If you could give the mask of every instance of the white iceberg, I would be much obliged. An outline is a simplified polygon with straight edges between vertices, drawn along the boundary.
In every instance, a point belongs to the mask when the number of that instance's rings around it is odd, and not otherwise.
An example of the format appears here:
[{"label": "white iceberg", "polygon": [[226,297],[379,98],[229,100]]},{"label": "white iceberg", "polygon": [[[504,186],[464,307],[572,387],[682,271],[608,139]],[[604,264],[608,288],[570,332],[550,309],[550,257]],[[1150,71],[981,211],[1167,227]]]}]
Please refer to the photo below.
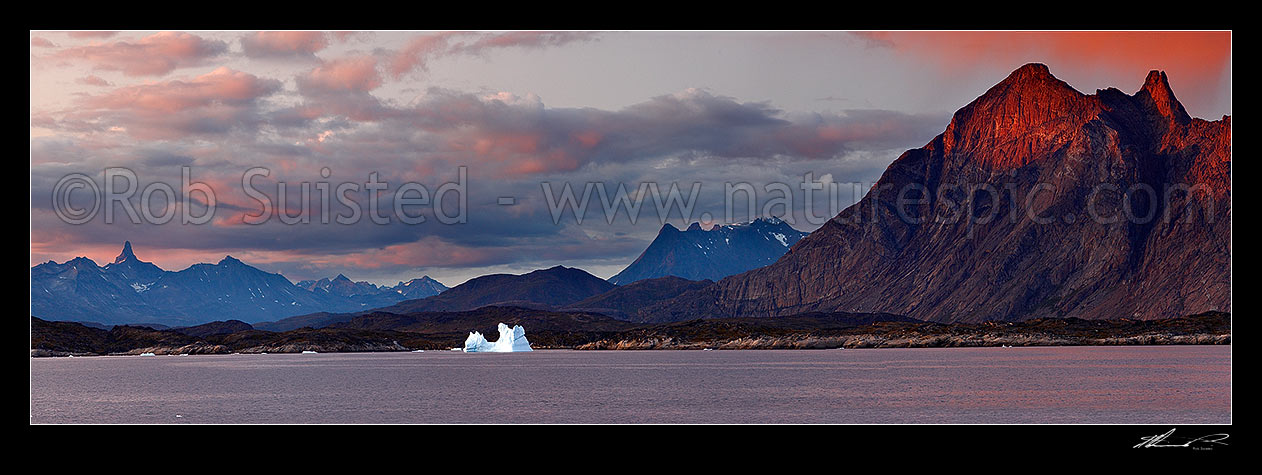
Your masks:
[{"label": "white iceberg", "polygon": [[496,342],[488,342],[480,332],[471,332],[467,338],[463,350],[465,352],[521,352],[532,351],[529,343],[525,336],[524,328],[519,325],[509,327],[503,323],[499,323],[498,329],[500,336]]}]

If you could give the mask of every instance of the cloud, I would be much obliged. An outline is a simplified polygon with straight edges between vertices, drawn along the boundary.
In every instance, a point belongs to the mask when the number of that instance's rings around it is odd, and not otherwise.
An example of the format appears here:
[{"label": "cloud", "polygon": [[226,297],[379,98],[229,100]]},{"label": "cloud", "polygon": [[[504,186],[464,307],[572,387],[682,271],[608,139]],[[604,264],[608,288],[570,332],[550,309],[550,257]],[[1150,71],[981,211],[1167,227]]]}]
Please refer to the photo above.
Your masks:
[{"label": "cloud", "polygon": [[392,56],[389,66],[389,70],[392,77],[397,79],[417,69],[424,71],[428,70],[427,61],[445,54],[450,47],[450,40],[469,33],[451,32],[418,36],[408,41],[406,45]]},{"label": "cloud", "polygon": [[[375,97],[386,76],[423,69],[425,61],[447,55],[477,55],[505,48],[542,48],[590,40],[592,35],[451,33],[423,36],[431,42],[412,42],[412,57],[381,52],[326,61],[295,76],[296,96],[279,81],[223,67],[202,75],[133,84],[80,97],[72,110],[32,113],[32,125],[54,130],[57,135],[32,141],[32,258],[65,260],[59,249],[101,248],[116,255],[117,243],[130,238],[137,245],[146,239],[172,262],[194,259],[214,261],[225,252],[292,278],[322,277],[351,269],[375,275],[403,275],[420,267],[474,269],[551,264],[618,266],[648,243],[629,223],[608,228],[594,210],[588,212],[589,225],[552,221],[540,194],[540,182],[574,183],[581,193],[584,180],[627,184],[702,179],[718,194],[722,180],[772,181],[784,179],[782,170],[822,168],[843,179],[856,173],[879,174],[881,166],[843,165],[855,151],[923,144],[944,126],[947,117],[865,109],[821,114],[788,113],[767,102],[748,102],[696,88],[651,98],[618,110],[550,106],[539,95],[504,91],[463,91],[434,88],[407,104]],[[260,226],[244,225],[240,218],[260,210],[242,191],[241,174],[252,166],[267,166],[273,174],[255,183],[274,196],[277,182],[363,183],[371,171],[395,186],[404,181],[423,182],[432,192],[461,166],[470,167],[469,223],[440,226],[428,211],[429,222],[418,226],[376,225],[366,218],[353,225],[282,225],[275,220]],[[192,166],[194,179],[214,187],[218,208],[215,224],[199,226],[104,225],[95,222],[70,230],[46,209],[52,184],[70,170],[98,171],[119,164],[133,166],[145,179],[179,185],[179,167]],[[286,190],[286,208],[293,210],[304,200],[297,185]],[[497,196],[520,196],[515,206],[498,206]],[[321,209],[318,194],[306,198],[312,211]],[[326,180],[317,173],[324,166],[334,171]],[[350,194],[366,205],[367,191]],[[716,198],[705,194],[702,201],[710,207]],[[719,217],[723,206],[706,208]],[[380,209],[394,212],[388,199]]]},{"label": "cloud", "polygon": [[114,131],[145,139],[177,138],[185,134],[222,134],[239,126],[259,120],[256,108],[258,99],[273,94],[281,89],[281,81],[262,78],[221,66],[212,72],[186,80],[178,79],[122,87],[102,94],[84,96],[79,101],[79,108],[49,117],[60,128],[90,132]]},{"label": "cloud", "polygon": [[763,102],[743,102],[697,89],[656,97],[618,111],[546,107],[538,97],[501,93],[484,96],[433,89],[412,108],[394,111],[385,131],[398,129],[401,136],[414,137],[417,129],[432,133],[437,139],[428,144],[450,156],[506,176],[574,171],[590,163],[631,162],[683,155],[705,159],[760,160],[779,158],[806,160],[834,158],[856,148],[880,148],[928,140],[946,122],[944,117],[875,110],[856,110],[838,114],[787,114]]},{"label": "cloud", "polygon": [[590,41],[595,39],[595,34],[590,32],[543,32],[517,31],[483,36],[469,44],[458,44],[453,48],[452,53],[473,54],[480,54],[490,50],[504,48],[535,48],[558,47],[569,43]]},{"label": "cloud", "polygon": [[360,56],[329,61],[298,77],[297,82],[300,90],[311,92],[368,92],[380,86],[382,81],[377,69],[377,59],[371,56]]},{"label": "cloud", "polygon": [[80,61],[88,63],[95,69],[119,71],[128,76],[157,76],[166,74],[178,68],[198,66],[205,64],[209,60],[227,52],[227,43],[215,40],[208,40],[188,33],[162,32],[139,39],[133,42],[125,40],[67,48],[55,53],[51,58],[64,61]]},{"label": "cloud", "polygon": [[115,31],[71,31],[66,33],[73,38],[109,38],[119,33]]},{"label": "cloud", "polygon": [[94,75],[88,75],[88,76],[76,79],[75,82],[81,84],[93,86],[112,86],[113,84],[106,80]]},{"label": "cloud", "polygon": [[35,47],[46,48],[56,47],[56,45],[49,40],[41,37],[36,36],[31,38],[31,46]]},{"label": "cloud", "polygon": [[275,32],[258,32],[244,36],[240,39],[245,56],[255,58],[278,57],[303,58],[315,58],[314,54],[329,46],[328,36],[324,32],[304,31],[277,31]]},{"label": "cloud", "polygon": [[418,70],[428,71],[428,62],[441,57],[459,55],[482,55],[492,50],[508,48],[522,48],[533,49],[563,46],[568,43],[591,41],[597,37],[593,32],[541,32],[519,31],[495,34],[462,32],[446,32],[419,36],[414,38],[392,56],[389,66],[390,76],[397,79]]},{"label": "cloud", "polygon": [[189,109],[204,107],[215,104],[238,105],[251,102],[261,97],[277,91],[280,87],[280,81],[261,78],[248,73],[233,70],[226,67],[221,67],[211,72],[186,80],[173,80],[123,87],[102,95],[88,97],[84,102],[90,107],[115,110],[129,110],[147,113],[174,113]]}]

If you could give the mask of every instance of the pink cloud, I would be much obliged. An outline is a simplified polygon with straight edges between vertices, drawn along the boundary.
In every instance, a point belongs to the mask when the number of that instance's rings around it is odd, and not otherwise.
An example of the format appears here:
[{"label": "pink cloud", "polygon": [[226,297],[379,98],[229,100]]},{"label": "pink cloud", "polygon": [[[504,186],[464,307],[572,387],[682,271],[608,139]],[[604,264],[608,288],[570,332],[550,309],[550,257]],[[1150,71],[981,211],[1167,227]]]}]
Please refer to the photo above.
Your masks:
[{"label": "pink cloud", "polygon": [[66,33],[71,37],[76,38],[105,38],[112,37],[118,33],[115,31],[71,31]]},{"label": "pink cloud", "polygon": [[435,34],[419,36],[409,41],[404,48],[394,54],[390,62],[389,69],[391,76],[397,79],[415,70],[419,69],[423,71],[427,70],[427,62],[431,59],[445,54],[450,45],[450,40],[458,36],[468,34],[459,32],[447,32]]},{"label": "pink cloud", "polygon": [[367,38],[372,36],[372,32],[353,31],[335,31],[328,33],[338,42],[343,43],[355,38]]},{"label": "pink cloud", "polygon": [[327,257],[323,264],[333,264],[358,268],[373,269],[394,266],[417,266],[424,267],[439,266],[443,267],[485,264],[494,261],[501,250],[460,246],[432,236],[428,236],[415,242],[391,245],[378,249],[371,249],[347,255]]},{"label": "pink cloud", "polygon": [[[397,79],[417,70],[428,71],[428,61],[442,57],[462,54],[479,55],[494,49],[511,48],[537,48],[554,47],[577,41],[589,41],[595,37],[593,33],[583,32],[539,32],[522,31],[494,34],[485,34],[465,32],[449,32],[419,36],[413,39],[392,57],[389,67],[389,74]],[[467,37],[475,38],[470,42],[458,41]]]},{"label": "pink cloud", "polygon": [[577,41],[588,41],[594,38],[594,34],[589,32],[552,32],[518,31],[485,36],[469,45],[459,48],[458,52],[473,54],[479,54],[484,51],[499,48],[519,47],[524,48],[531,48],[554,47]]},{"label": "pink cloud", "polygon": [[145,37],[133,42],[124,40],[106,43],[67,48],[53,55],[54,59],[70,61],[85,61],[97,69],[121,71],[124,75],[133,76],[164,75],[178,68],[203,65],[210,59],[227,52],[227,44],[221,41],[204,39],[188,33],[162,32]]},{"label": "pink cloud", "polygon": [[321,92],[355,91],[362,92],[370,91],[381,85],[381,78],[377,70],[377,59],[371,56],[361,56],[330,61],[297,78],[300,88]]},{"label": "pink cloud", "polygon": [[76,79],[76,83],[93,86],[112,86],[113,84],[97,76],[93,75],[88,75],[88,76]]},{"label": "pink cloud", "polygon": [[187,80],[172,80],[124,87],[103,95],[89,97],[84,101],[88,106],[105,109],[142,111],[148,113],[171,113],[193,108],[204,107],[214,103],[233,104],[245,103],[280,90],[280,81],[261,78],[250,74],[221,67],[209,73]]},{"label": "pink cloud", "polygon": [[140,139],[169,139],[191,134],[222,134],[245,124],[252,124],[262,121],[257,109],[257,99],[280,91],[281,82],[222,67],[209,73],[189,79],[179,79],[147,83],[119,88],[102,94],[85,96],[79,99],[77,108],[59,113],[41,115],[41,123],[50,121],[49,126],[71,131],[94,133],[123,133]]},{"label": "pink cloud", "polygon": [[31,46],[44,48],[55,47],[57,46],[49,40],[41,37],[31,37]]},{"label": "pink cloud", "polygon": [[278,31],[274,32],[259,32],[240,38],[246,56],[257,57],[309,56],[327,47],[329,43],[325,33],[309,31]]}]

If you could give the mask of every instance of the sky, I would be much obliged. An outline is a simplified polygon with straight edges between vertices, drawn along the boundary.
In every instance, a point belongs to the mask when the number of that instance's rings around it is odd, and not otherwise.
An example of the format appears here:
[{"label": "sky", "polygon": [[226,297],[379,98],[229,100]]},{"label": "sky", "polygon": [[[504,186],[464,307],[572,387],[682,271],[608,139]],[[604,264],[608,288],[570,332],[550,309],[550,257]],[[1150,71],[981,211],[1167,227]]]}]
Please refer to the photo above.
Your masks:
[{"label": "sky", "polygon": [[[1118,32],[782,31],[752,32],[474,31],[261,32],[251,31],[30,31],[31,265],[85,256],[105,265],[129,239],[139,257],[171,271],[230,255],[295,281],[338,275],[385,285],[428,275],[450,286],[487,273],[520,273],[556,265],[575,266],[607,279],[634,260],[666,222],[681,228],[696,220],[707,226],[775,215],[808,232],[857,199],[904,150],[923,146],[946,127],[952,114],[1026,62],[1046,63],[1053,74],[1085,94],[1110,86],[1133,94],[1151,69],[1163,70],[1189,114],[1212,121],[1231,114],[1231,32]],[[604,213],[601,198],[616,204],[618,186],[643,202],[638,213]],[[581,223],[573,207],[554,215],[566,184],[577,198],[592,189]],[[659,212],[673,184],[679,192],[676,207]],[[118,198],[105,198],[107,169]],[[808,179],[822,190],[803,189]]]}]

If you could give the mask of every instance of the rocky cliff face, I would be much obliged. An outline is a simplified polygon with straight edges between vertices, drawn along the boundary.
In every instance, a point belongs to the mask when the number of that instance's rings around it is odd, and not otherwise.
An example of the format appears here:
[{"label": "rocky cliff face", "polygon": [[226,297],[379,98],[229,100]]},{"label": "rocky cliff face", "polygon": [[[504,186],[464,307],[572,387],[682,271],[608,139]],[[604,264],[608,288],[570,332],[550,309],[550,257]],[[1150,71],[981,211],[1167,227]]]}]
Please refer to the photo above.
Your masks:
[{"label": "rocky cliff face", "polygon": [[1133,96],[1111,88],[1086,96],[1056,78],[1042,64],[1028,64],[955,113],[945,132],[921,148],[907,151],[892,163],[868,195],[796,244],[774,264],[728,278],[641,311],[640,321],[670,321],[701,317],[778,316],[812,311],[891,312],[934,321],[1016,320],[1041,317],[1126,318],[1153,319],[1217,310],[1230,311],[1231,220],[1230,201],[1230,116],[1214,121],[1191,118],[1174,96],[1165,74],[1154,70]]}]

